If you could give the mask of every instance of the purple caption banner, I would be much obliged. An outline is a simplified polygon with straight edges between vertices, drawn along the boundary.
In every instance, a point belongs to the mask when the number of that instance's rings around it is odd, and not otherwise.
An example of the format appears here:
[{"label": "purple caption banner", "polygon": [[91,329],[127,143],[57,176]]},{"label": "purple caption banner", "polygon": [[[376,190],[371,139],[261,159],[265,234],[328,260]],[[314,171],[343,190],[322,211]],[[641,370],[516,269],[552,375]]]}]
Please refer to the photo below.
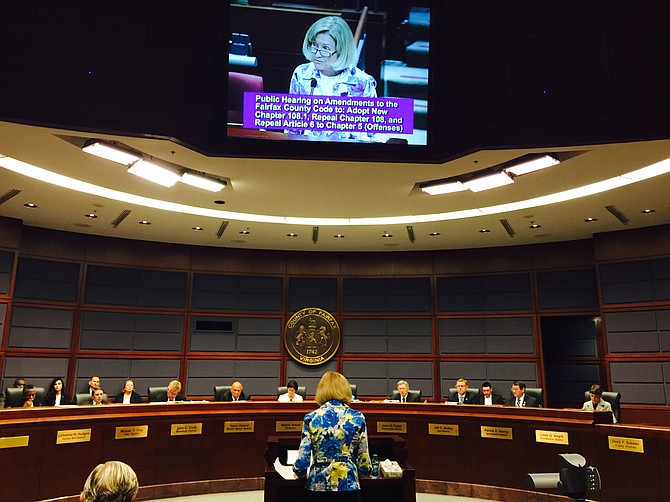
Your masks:
[{"label": "purple caption banner", "polygon": [[331,132],[383,133],[404,134],[411,134],[413,130],[414,111],[413,99],[403,98],[375,98],[336,96],[311,96],[275,93],[256,93],[244,92],[243,127],[252,129],[305,130]]}]

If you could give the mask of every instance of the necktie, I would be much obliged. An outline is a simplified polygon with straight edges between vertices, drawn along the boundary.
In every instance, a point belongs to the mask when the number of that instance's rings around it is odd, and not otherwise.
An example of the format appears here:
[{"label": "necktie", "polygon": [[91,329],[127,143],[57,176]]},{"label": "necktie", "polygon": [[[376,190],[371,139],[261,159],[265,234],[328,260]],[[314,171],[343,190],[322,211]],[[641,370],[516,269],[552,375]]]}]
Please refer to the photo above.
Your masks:
[{"label": "necktie", "polygon": [[401,398],[401,402],[403,402],[404,403],[406,398],[404,397],[406,396],[402,396]]},{"label": "necktie", "polygon": [[463,395],[459,395],[459,404],[463,404],[464,400],[464,396]]},{"label": "necktie", "polygon": [[516,401],[516,407],[520,407],[522,406],[521,399],[522,398],[517,398]]}]

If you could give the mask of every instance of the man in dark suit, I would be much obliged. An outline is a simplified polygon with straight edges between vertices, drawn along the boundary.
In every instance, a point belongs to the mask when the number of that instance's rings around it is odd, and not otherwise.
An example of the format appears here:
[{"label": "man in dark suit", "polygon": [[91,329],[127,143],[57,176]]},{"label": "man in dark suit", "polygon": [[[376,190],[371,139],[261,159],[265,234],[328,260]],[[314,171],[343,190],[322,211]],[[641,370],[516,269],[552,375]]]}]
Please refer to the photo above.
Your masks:
[{"label": "man in dark suit", "polygon": [[223,395],[221,400],[230,402],[239,401],[247,401],[247,396],[243,392],[243,386],[239,381],[235,381],[231,386],[230,390],[226,391]]},{"label": "man in dark suit", "polygon": [[456,391],[448,397],[448,402],[452,403],[463,404],[473,404],[474,395],[468,391],[468,383],[466,379],[461,378],[457,380],[456,385]]},{"label": "man in dark suit", "polygon": [[174,380],[169,383],[166,392],[159,394],[156,399],[156,402],[169,402],[186,401],[186,397],[180,394],[179,393],[181,389],[181,384],[178,380]]},{"label": "man in dark suit", "polygon": [[402,402],[420,402],[420,395],[416,394],[410,393],[410,387],[408,382],[404,380],[397,381],[397,393],[393,393],[391,399],[396,400]]},{"label": "man in dark suit", "polygon": [[490,382],[484,382],[481,387],[480,393],[473,399],[472,404],[487,405],[502,405],[506,403],[500,394],[494,393]]},{"label": "man in dark suit", "polygon": [[525,382],[517,380],[513,382],[511,390],[513,395],[507,399],[505,404],[517,407],[539,407],[542,405],[533,397],[525,394],[526,386]]}]

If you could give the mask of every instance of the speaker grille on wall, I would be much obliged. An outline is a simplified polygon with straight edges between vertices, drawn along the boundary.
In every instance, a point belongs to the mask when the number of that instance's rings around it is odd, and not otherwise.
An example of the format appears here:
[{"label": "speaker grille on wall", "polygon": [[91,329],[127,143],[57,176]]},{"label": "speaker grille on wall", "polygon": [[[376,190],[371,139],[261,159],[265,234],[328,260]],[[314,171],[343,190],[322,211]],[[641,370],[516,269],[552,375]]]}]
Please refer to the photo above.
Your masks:
[{"label": "speaker grille on wall", "polygon": [[531,33],[506,36],[505,41],[505,58],[508,99],[515,100],[581,97],[610,94],[611,84],[606,32],[602,29],[596,28],[540,33]]}]

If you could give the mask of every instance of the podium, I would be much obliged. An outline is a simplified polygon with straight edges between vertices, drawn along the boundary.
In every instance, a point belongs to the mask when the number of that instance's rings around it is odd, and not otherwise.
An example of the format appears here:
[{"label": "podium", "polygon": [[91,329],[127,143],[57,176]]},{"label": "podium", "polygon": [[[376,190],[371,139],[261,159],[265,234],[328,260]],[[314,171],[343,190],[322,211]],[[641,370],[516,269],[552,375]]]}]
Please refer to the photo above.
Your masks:
[{"label": "podium", "polygon": [[[401,437],[392,435],[368,436],[370,455],[377,454],[380,460],[388,459],[397,461],[403,469],[402,478],[388,478],[380,477],[376,479],[365,477],[360,477],[361,493],[363,500],[382,500],[386,502],[416,502],[415,470],[406,463],[408,456],[405,439]],[[264,478],[265,483],[264,496],[264,502],[277,502],[289,500],[299,502],[304,501],[306,496],[304,485],[306,481],[297,479],[285,480],[274,468],[275,459],[279,458],[280,462],[286,464],[287,450],[298,450],[300,442],[300,437],[276,436],[269,436],[264,457],[266,462]]]}]

